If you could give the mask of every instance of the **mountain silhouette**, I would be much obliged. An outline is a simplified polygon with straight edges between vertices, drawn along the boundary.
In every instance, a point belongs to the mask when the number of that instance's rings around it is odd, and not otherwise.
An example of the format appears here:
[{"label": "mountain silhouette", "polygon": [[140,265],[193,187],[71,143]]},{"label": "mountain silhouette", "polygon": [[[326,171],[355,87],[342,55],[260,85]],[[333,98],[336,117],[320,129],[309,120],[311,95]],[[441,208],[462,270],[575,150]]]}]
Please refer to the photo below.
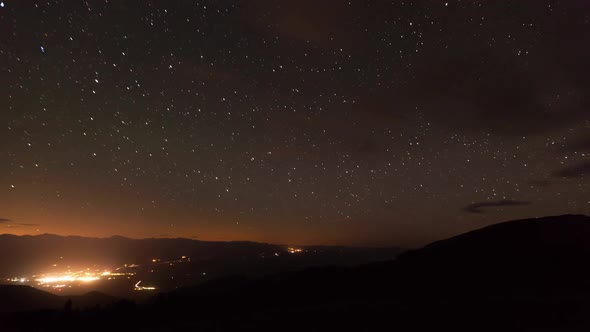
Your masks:
[{"label": "mountain silhouette", "polygon": [[70,300],[73,308],[84,308],[115,303],[117,299],[98,292],[91,292],[83,295],[75,296],[59,296],[39,290],[29,286],[19,285],[0,285],[0,312],[14,312],[64,308],[65,304]]},{"label": "mountain silhouette", "polygon": [[[406,330],[424,330],[441,329],[491,331],[587,331],[590,326],[590,270],[586,264],[590,259],[590,218],[585,216],[566,215],[505,222],[430,244],[423,248],[401,254],[397,259],[353,268],[338,267],[309,269],[301,272],[279,274],[249,282],[239,279],[172,292],[163,302],[161,308],[195,308],[214,317],[216,312],[238,312],[240,318],[251,324],[250,315],[265,313],[271,325],[288,321],[292,323],[287,330],[300,330],[315,324],[318,330],[382,330],[384,326]],[[265,323],[256,326],[260,329],[270,326]]]},{"label": "mountain silhouette", "polygon": [[[534,286],[569,287],[573,285],[582,287],[585,280],[590,280],[590,270],[583,262],[590,258],[590,217],[578,215],[561,216],[511,221],[498,224],[430,244],[423,248],[402,253],[395,260],[369,264],[354,268],[339,267],[310,269],[305,271],[277,274],[245,285],[242,279],[236,281],[246,290],[253,287],[283,288],[292,292],[291,298],[339,294],[339,288],[346,288],[348,296],[354,295],[364,298],[381,298],[406,294],[455,292],[455,296],[464,289],[468,295],[473,289],[492,291],[524,291]],[[226,291],[215,283],[215,287],[207,284],[190,291],[211,293],[215,289]],[[268,289],[269,294],[277,293]]]},{"label": "mountain silhouette", "polygon": [[104,330],[112,325],[116,316],[120,328],[144,330],[157,329],[174,330],[229,331],[237,330],[256,331],[380,331],[385,330],[418,331],[448,330],[457,331],[586,331],[590,330],[590,226],[590,218],[579,214],[505,222],[430,244],[423,248],[406,252],[396,259],[354,267],[316,267],[297,272],[284,272],[260,278],[236,277],[220,279],[158,295],[146,304],[110,306],[102,309],[38,320],[6,320],[8,327],[59,329],[77,322],[98,330]]},{"label": "mountain silhouette", "polygon": [[[335,264],[354,265],[380,260],[393,258],[403,250],[399,248],[368,248],[333,246],[308,246],[298,247],[306,250],[299,255],[288,255],[287,250],[288,246],[272,244],[241,241],[220,242],[216,241],[203,241],[181,238],[165,238],[133,239],[117,236],[106,238],[93,238],[74,236],[61,236],[49,234],[34,236],[18,236],[6,234],[0,236],[0,252],[11,252],[0,259],[0,277],[9,276],[34,274],[51,265],[86,267],[90,264],[98,266],[114,268],[126,264],[145,264],[153,259],[176,260],[183,256],[189,257],[194,263],[215,265],[215,270],[221,271],[216,275],[223,276],[234,273],[246,273],[248,267],[252,270],[260,271],[259,275],[289,267],[297,268],[331,263]],[[285,259],[274,259],[272,268],[268,268],[270,259],[260,262],[263,258],[280,257]],[[259,269],[254,267],[261,265]],[[243,267],[245,261],[247,266]]]},{"label": "mountain silhouette", "polygon": [[492,291],[515,289],[522,291],[536,286],[537,290],[548,289],[540,286],[580,288],[590,275],[590,269],[584,262],[590,258],[590,218],[582,215],[564,215],[564,216],[519,220],[497,224],[448,239],[436,242],[418,250],[409,251],[403,254],[390,266],[400,276],[428,282],[429,288],[444,290],[443,284],[465,287],[473,287],[485,281],[487,290]]}]

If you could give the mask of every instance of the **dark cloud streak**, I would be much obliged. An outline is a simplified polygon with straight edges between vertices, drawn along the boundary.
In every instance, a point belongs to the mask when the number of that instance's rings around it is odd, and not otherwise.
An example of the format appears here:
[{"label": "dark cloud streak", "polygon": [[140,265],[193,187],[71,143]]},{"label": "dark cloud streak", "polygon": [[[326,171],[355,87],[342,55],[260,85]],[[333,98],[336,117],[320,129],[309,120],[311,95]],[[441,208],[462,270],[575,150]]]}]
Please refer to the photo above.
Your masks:
[{"label": "dark cloud streak", "polygon": [[483,208],[494,207],[509,207],[529,205],[533,203],[526,201],[504,200],[500,200],[502,201],[482,202],[474,203],[467,206],[463,209],[466,212],[471,213],[482,214],[487,212]]},{"label": "dark cloud streak", "polygon": [[39,224],[27,223],[17,223],[10,219],[4,218],[0,218],[0,224],[8,224],[12,227],[18,226],[27,227],[36,227],[40,226]]},{"label": "dark cloud streak", "polygon": [[568,167],[556,171],[552,174],[554,177],[567,178],[578,178],[583,177],[590,174],[590,162],[584,162]]},{"label": "dark cloud streak", "polygon": [[562,148],[562,152],[575,152],[586,151],[590,151],[590,136],[575,140]]}]

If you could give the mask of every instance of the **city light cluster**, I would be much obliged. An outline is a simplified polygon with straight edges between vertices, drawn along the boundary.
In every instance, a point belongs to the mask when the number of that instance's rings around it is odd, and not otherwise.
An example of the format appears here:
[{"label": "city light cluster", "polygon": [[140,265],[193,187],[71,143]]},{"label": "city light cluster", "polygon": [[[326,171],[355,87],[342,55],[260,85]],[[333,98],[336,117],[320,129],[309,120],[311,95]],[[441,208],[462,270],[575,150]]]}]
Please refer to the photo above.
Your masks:
[{"label": "city light cluster", "polygon": [[287,251],[292,254],[299,253],[303,252],[303,250],[299,248],[288,247]]},{"label": "city light cluster", "polygon": [[50,284],[61,283],[59,284],[78,282],[84,282],[84,283],[96,281],[101,279],[101,277],[110,275],[110,272],[99,272],[101,273],[82,271],[84,272],[69,272],[69,271],[64,274],[59,275],[45,276],[35,280],[41,285],[46,284]]}]

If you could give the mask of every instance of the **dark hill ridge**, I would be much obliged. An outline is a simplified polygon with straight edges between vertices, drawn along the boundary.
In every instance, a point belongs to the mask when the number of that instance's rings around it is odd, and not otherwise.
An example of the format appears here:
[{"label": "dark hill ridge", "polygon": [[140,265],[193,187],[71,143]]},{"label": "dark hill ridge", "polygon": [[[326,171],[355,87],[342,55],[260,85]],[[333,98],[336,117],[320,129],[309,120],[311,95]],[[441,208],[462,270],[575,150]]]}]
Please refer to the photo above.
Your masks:
[{"label": "dark hill ridge", "polygon": [[427,252],[449,250],[463,246],[468,246],[473,250],[486,248],[492,250],[515,250],[519,252],[524,250],[528,247],[558,247],[565,248],[570,247],[586,251],[590,250],[590,244],[587,240],[587,236],[590,235],[590,217],[583,215],[562,215],[503,222],[469,232],[447,239],[431,243],[423,248],[407,252],[410,255],[416,252]]},{"label": "dark hill ridge", "polygon": [[72,309],[79,309],[95,307],[97,305],[106,305],[116,303],[116,299],[107,295],[97,292],[92,292],[84,295],[76,296],[59,296],[42,291],[29,286],[15,285],[0,285],[0,312],[13,312],[39,310],[54,309],[62,309],[68,300],[72,300]]},{"label": "dark hill ridge", "polygon": [[[346,294],[366,298],[381,298],[395,295],[450,291],[458,295],[465,289],[484,289],[495,292],[499,289],[506,291],[522,287],[541,287],[583,286],[590,276],[590,247],[590,217],[579,215],[567,215],[505,222],[433,243],[422,248],[403,253],[395,260],[369,264],[354,268],[337,267],[309,269],[301,272],[282,273],[248,283],[241,279],[225,280],[222,284],[234,290],[238,283],[246,293],[282,294],[289,293],[290,298],[339,295],[341,289],[346,289]],[[227,289],[214,282],[184,292],[213,294],[217,291],[226,293]]]},{"label": "dark hill ridge", "polygon": [[450,250],[461,247],[469,247],[471,251],[476,250],[506,251],[525,252],[529,247],[536,250],[547,248],[568,248],[590,252],[590,217],[582,215],[564,215],[560,216],[518,220],[500,223],[467,233],[445,240],[435,242],[424,247],[421,251],[425,252]]},{"label": "dark hill ridge", "polygon": [[[314,268],[298,272],[288,272],[257,279],[228,278],[156,296],[150,304],[131,308],[117,307],[82,313],[76,318],[97,330],[103,330],[113,323],[104,317],[117,317],[124,320],[118,326],[142,330],[154,329],[219,331],[232,330],[267,331],[337,330],[342,331],[381,331],[385,328],[403,331],[590,331],[590,217],[567,215],[506,222],[450,238],[401,255],[398,259],[355,267],[336,267]],[[31,326],[60,327],[68,324],[70,318],[35,321]]]},{"label": "dark hill ridge", "polygon": [[506,331],[587,331],[590,326],[590,217],[566,215],[506,222],[450,238],[404,254],[394,261],[370,264],[355,268],[317,268],[299,272],[278,274],[263,279],[247,281],[239,278],[208,284],[196,288],[179,290],[159,299],[159,308],[166,308],[175,313],[189,307],[212,317],[218,312],[235,313],[242,319],[252,324],[250,315],[267,314],[273,322],[289,321],[288,312],[296,312],[304,316],[291,330],[302,329],[313,320],[330,329],[351,330],[360,329],[379,330],[385,324],[393,324],[403,330],[428,330],[445,327],[457,330]]},{"label": "dark hill ridge", "polygon": [[0,312],[5,312],[29,310],[48,309],[52,308],[55,309],[63,307],[67,300],[59,298],[61,297],[28,286],[12,285],[0,285]]},{"label": "dark hill ridge", "polygon": [[590,217],[579,215],[566,215],[562,216],[520,220],[497,224],[448,239],[433,243],[421,249],[403,253],[390,267],[410,275],[414,278],[427,279],[434,274],[433,279],[451,283],[473,284],[481,280],[491,280],[495,283],[504,283],[503,288],[509,283],[525,283],[530,284],[562,280],[569,282],[583,282],[590,274],[589,266],[583,262],[590,260]]}]

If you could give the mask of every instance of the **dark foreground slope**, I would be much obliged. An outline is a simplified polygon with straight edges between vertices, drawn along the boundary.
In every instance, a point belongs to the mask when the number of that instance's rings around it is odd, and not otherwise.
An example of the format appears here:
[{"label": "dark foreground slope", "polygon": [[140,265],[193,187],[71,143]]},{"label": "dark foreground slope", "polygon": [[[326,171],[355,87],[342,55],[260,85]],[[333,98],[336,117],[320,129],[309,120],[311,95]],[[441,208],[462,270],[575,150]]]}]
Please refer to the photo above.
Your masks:
[{"label": "dark foreground slope", "polygon": [[9,313],[27,311],[54,309],[62,309],[66,307],[66,303],[71,302],[69,305],[71,309],[82,309],[116,303],[116,299],[107,295],[96,292],[88,293],[84,295],[74,296],[59,296],[39,290],[29,286],[11,285],[0,285],[0,313]]},{"label": "dark foreground slope", "polygon": [[6,327],[40,327],[67,330],[82,324],[98,330],[108,329],[118,319],[123,320],[116,326],[137,330],[183,330],[224,331],[242,330],[331,331],[380,331],[385,330],[418,331],[446,330],[461,331],[590,331],[590,218],[583,216],[561,216],[509,222],[496,225],[432,244],[422,249],[406,253],[394,261],[355,268],[327,268],[280,274],[257,280],[238,278],[220,280],[189,289],[184,289],[158,296],[151,304],[137,306],[126,303],[101,309],[39,317],[36,313],[18,316],[5,322]]},{"label": "dark foreground slope", "polygon": [[585,216],[568,215],[564,216],[512,221],[495,225],[431,244],[422,249],[408,252],[400,256],[393,267],[397,270],[404,270],[400,275],[412,278],[414,282],[425,281],[444,292],[442,285],[451,285],[462,288],[472,287],[481,292],[503,292],[512,291],[520,293],[530,288],[534,288],[535,294],[543,290],[549,291],[558,290],[561,295],[566,289],[585,287],[588,280],[590,265],[586,264],[590,255],[590,218]]},{"label": "dark foreground slope", "polygon": [[59,308],[63,308],[67,300],[60,297],[28,286],[8,285],[0,285],[0,312],[12,312],[30,310],[48,309],[51,308],[55,309]]}]

